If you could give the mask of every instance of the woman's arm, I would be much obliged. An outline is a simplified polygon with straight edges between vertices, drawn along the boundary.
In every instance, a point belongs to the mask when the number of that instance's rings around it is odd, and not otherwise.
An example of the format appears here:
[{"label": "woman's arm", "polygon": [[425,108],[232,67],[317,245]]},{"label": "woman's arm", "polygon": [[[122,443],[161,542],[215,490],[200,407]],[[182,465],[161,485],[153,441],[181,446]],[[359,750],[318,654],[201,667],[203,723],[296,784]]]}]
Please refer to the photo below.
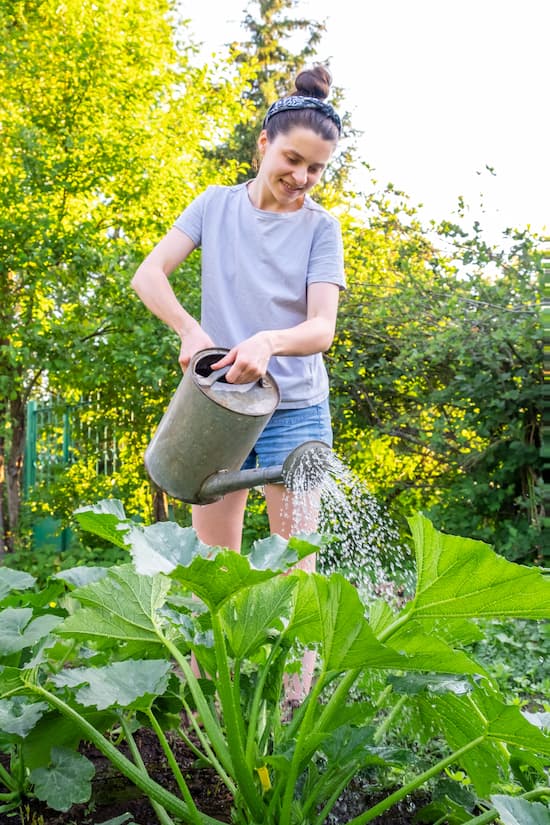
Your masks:
[{"label": "woman's arm", "polygon": [[307,319],[296,326],[286,329],[261,331],[232,348],[224,358],[212,365],[213,370],[230,364],[234,364],[225,377],[231,383],[244,383],[256,380],[266,373],[269,360],[272,355],[288,355],[303,356],[325,351],[329,348],[334,338],[339,296],[339,287],[335,284],[322,282],[311,284],[308,289],[308,304]]},{"label": "woman's arm", "polygon": [[169,282],[169,275],[185,260],[195,247],[194,242],[184,233],[178,229],[172,228],[145,259],[137,270],[131,281],[131,285],[148,309],[169,326],[179,335],[182,342],[179,359],[182,368],[186,368],[193,354],[201,349],[214,346],[211,339],[202,329],[199,324],[184,308],[178,300]]}]

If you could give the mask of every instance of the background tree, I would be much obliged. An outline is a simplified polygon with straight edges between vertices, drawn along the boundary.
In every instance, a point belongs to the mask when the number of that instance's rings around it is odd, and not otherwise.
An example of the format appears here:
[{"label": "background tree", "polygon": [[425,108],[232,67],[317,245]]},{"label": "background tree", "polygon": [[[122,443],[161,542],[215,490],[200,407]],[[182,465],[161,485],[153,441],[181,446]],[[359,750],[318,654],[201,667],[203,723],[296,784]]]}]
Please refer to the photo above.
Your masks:
[{"label": "background tree", "polygon": [[536,240],[527,232],[507,230],[500,246],[486,242],[478,223],[470,231],[447,221],[426,231],[405,198],[391,190],[367,199],[368,222],[348,218],[345,223],[349,289],[342,301],[338,340],[329,354],[340,449],[373,490],[398,514],[424,508],[442,530],[487,540],[508,557],[520,560],[541,556],[538,448],[539,434],[541,359],[536,302],[540,255]]},{"label": "background tree", "polygon": [[[326,27],[324,22],[308,19],[296,13],[299,3],[295,0],[252,0],[242,23],[243,29],[249,33],[249,40],[231,44],[232,56],[236,64],[254,70],[243,92],[243,100],[249,103],[249,117],[240,119],[226,143],[215,148],[215,155],[224,160],[237,158],[240,163],[239,182],[247,179],[252,175],[256,159],[256,143],[266,111],[276,99],[290,92],[294,78],[302,69],[320,62],[329,67],[329,60],[320,58],[320,47]],[[341,190],[345,187],[355,155],[354,139],[358,133],[351,126],[349,113],[341,110],[343,103],[343,92],[336,84],[332,89],[330,100],[339,110],[343,120],[344,138],[325,176],[326,183],[337,186]]]},{"label": "background tree", "polygon": [[[19,518],[26,403],[31,396],[58,394],[70,401],[92,391],[101,393],[107,409],[115,397],[119,424],[129,432],[150,426],[148,415],[167,371],[161,356],[168,353],[169,334],[154,325],[127,287],[134,265],[168,227],[187,202],[214,177],[218,183],[235,180],[236,163],[227,163],[222,171],[205,157],[204,147],[225,134],[242,112],[238,74],[227,67],[225,82],[190,63],[192,45],[174,37],[175,18],[165,0],[124,0],[114,5],[107,0],[68,0],[62,7],[50,0],[37,4],[0,0],[0,90],[3,102],[2,132],[3,150],[0,160],[0,291],[0,550],[11,549]],[[187,268],[192,299],[197,267],[192,260]]]}]

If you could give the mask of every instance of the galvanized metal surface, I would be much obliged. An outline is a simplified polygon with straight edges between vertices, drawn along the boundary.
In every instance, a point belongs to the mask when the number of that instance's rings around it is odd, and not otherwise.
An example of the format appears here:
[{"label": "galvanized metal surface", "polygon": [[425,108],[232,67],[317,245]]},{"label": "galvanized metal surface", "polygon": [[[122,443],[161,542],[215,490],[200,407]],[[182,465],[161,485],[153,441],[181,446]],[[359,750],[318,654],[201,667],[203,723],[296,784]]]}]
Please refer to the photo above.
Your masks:
[{"label": "galvanized metal surface", "polygon": [[[267,374],[267,380],[257,382],[245,391],[227,384],[223,376],[211,381],[210,364],[220,359],[228,350],[217,348],[200,351],[194,356],[167,409],[145,453],[145,466],[152,480],[172,497],[191,503],[205,503],[219,499],[225,493],[218,491],[213,497],[206,500],[201,492],[202,483],[210,476],[220,471],[234,472],[239,470],[279,403],[279,390],[273,378]],[[220,382],[226,383],[223,389],[216,386]]]}]

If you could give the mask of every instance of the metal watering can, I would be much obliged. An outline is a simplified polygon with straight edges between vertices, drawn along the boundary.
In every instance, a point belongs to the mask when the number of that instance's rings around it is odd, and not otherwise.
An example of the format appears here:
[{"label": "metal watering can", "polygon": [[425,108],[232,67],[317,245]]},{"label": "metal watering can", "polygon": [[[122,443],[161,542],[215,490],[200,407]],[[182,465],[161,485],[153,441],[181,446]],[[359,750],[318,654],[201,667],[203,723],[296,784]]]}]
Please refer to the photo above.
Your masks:
[{"label": "metal watering can", "polygon": [[282,465],[268,468],[240,469],[278,405],[280,396],[276,382],[270,374],[251,384],[230,384],[224,379],[229,367],[211,371],[211,366],[229,350],[211,347],[194,355],[145,453],[145,464],[148,474],[157,486],[176,499],[195,504],[211,503],[236,490],[272,483],[283,483],[292,489],[294,479],[304,474],[298,469],[314,455],[316,466],[328,465],[331,449],[322,441],[309,441],[293,450]]}]

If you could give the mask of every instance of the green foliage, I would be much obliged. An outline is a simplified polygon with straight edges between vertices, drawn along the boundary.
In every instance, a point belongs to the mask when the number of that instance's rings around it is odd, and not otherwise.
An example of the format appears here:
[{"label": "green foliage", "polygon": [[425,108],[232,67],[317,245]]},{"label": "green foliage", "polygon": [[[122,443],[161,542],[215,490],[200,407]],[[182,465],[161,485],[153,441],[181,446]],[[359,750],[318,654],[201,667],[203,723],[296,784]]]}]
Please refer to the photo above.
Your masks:
[{"label": "green foliage", "polygon": [[38,799],[44,800],[51,808],[61,811],[67,811],[74,804],[87,802],[91,795],[91,783],[95,770],[91,762],[83,756],[65,748],[52,747],[50,764],[46,767],[37,768],[30,773],[30,780],[34,788],[34,792]]},{"label": "green foliage", "polygon": [[[143,308],[127,286],[136,265],[194,195],[210,182],[234,182],[238,164],[229,162],[221,168],[207,158],[204,147],[222,138],[244,112],[239,98],[243,80],[234,67],[198,68],[191,60],[193,46],[167,0],[124,0],[114,7],[108,0],[64,3],[62,15],[54,0],[33,4],[3,0],[0,4],[0,87],[4,113],[2,123],[3,152],[0,161],[0,245],[2,249],[0,327],[0,461],[7,468],[0,486],[1,548],[12,549],[18,522],[26,401],[31,397],[56,396],[70,402],[100,397],[102,419],[116,423],[126,471],[114,479],[116,491],[143,507],[145,482],[140,454],[178,376],[177,356],[171,335]],[[57,516],[66,516],[82,501],[112,494],[84,454],[45,496]],[[175,278],[177,289],[184,285],[192,312],[198,305],[198,261],[195,255]]]},{"label": "green foliage", "polygon": [[[248,557],[202,544],[191,529],[168,523],[139,527],[128,520],[118,502],[103,502],[78,514],[85,529],[126,542],[134,563],[107,569],[67,571],[63,576],[69,588],[60,624],[38,625],[34,643],[3,654],[0,667],[0,708],[18,737],[43,741],[44,707],[49,706],[48,723],[65,718],[71,732],[92,742],[161,809],[163,823],[177,820],[203,825],[218,822],[196,809],[188,785],[174,763],[163,726],[188,740],[188,732],[179,721],[183,713],[194,729],[202,759],[215,769],[234,798],[233,821],[236,825],[283,822],[322,825],[343,789],[360,770],[373,771],[382,785],[403,777],[402,787],[351,820],[352,825],[366,825],[417,788],[449,773],[468,782],[468,796],[458,794],[449,783],[422,816],[452,816],[455,822],[492,822],[504,811],[534,816],[548,811],[545,772],[550,762],[550,740],[541,717],[524,715],[516,703],[508,704],[484,666],[466,653],[479,632],[473,623],[478,617],[515,616],[525,621],[550,617],[550,583],[536,570],[508,562],[482,543],[442,534],[421,514],[411,519],[417,569],[417,590],[410,602],[398,611],[383,602],[363,605],[355,588],[339,575],[306,574],[292,566],[323,543],[319,536],[296,537],[287,542],[275,536],[254,544]],[[132,730],[141,723],[153,727],[172,765],[182,796],[168,792],[116,748],[106,732],[115,723],[133,748]],[[282,713],[284,676],[305,646],[317,651],[317,678],[310,693],[290,720]],[[54,780],[48,801],[59,809],[68,803],[58,767],[78,741],[60,742],[37,763],[36,750],[29,785],[17,793],[43,793],[44,768]],[[32,583],[8,573],[2,611],[30,610],[33,623],[48,613],[47,607],[25,606],[23,589]],[[416,760],[414,742],[432,739],[438,735],[428,768],[426,749]],[[88,779],[76,765],[75,795],[85,795]],[[354,685],[371,680],[372,692],[356,702]],[[189,660],[192,652],[209,679],[197,678]],[[406,739],[405,719],[416,720],[412,739]],[[402,747],[394,748],[388,738],[394,727]],[[8,773],[0,778],[11,789]]]},{"label": "green foliage", "polygon": [[337,342],[328,357],[332,383],[338,449],[382,500],[391,504],[394,515],[422,508],[440,529],[490,542],[508,559],[542,561],[539,440],[541,353],[536,301],[540,256],[537,240],[527,232],[507,231],[500,246],[487,244],[479,225],[468,231],[447,222],[424,230],[405,198],[391,189],[381,196],[372,195],[357,204],[370,223],[346,215],[344,221],[349,288],[342,301]]}]

